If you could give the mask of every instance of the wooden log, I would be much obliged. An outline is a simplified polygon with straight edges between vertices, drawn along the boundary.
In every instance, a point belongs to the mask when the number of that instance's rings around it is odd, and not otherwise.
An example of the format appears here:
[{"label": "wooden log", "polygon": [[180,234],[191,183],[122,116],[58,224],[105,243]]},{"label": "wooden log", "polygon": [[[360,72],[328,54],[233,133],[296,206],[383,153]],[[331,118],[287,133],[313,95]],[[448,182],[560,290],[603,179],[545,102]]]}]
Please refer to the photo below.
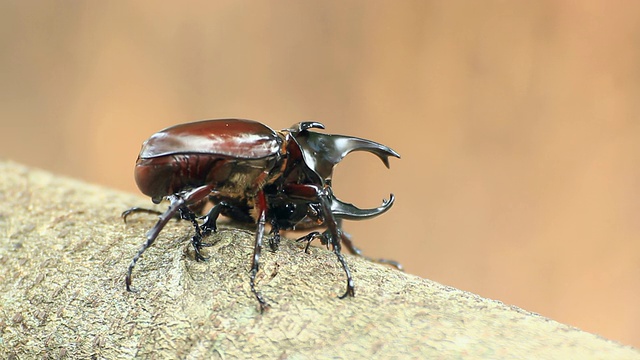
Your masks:
[{"label": "wooden log", "polygon": [[[349,358],[481,358],[584,359],[588,358],[639,359],[639,351],[526,311],[347,255],[356,285],[355,298],[338,299],[345,286],[345,276],[333,253],[322,248],[312,248],[308,255],[303,245],[284,238],[278,252],[264,251],[257,286],[272,307],[262,315],[250,291],[248,273],[254,237],[251,230],[224,227],[206,240],[215,244],[203,251],[211,260],[196,263],[190,243],[192,228],[188,222],[171,221],[156,243],[144,254],[134,272],[135,293],[125,292],[124,273],[156,218],[149,215],[135,214],[125,226],[119,214],[131,206],[149,207],[149,200],[5,161],[0,163],[0,203],[0,353],[3,358],[134,358]],[[401,244],[403,239],[388,239]]]}]

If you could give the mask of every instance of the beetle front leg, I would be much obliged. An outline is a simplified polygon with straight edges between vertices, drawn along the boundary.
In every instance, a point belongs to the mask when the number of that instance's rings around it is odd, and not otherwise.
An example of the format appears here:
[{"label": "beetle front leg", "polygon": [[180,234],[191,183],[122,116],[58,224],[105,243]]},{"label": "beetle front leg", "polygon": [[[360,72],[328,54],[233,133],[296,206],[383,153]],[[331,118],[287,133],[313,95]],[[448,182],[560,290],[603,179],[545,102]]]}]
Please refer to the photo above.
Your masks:
[{"label": "beetle front leg", "polygon": [[[296,198],[319,201],[322,208],[325,220],[324,223],[329,229],[322,235],[332,247],[334,253],[342,266],[347,278],[347,287],[345,293],[338,298],[342,298],[355,295],[355,286],[348,266],[344,257],[341,252],[341,230],[337,219],[333,216],[332,209],[332,199],[334,198],[330,187],[326,186],[323,188],[309,184],[290,184],[285,187],[285,193],[292,197]],[[312,233],[311,236],[316,235]]]},{"label": "beetle front leg", "polygon": [[[355,289],[353,280],[348,266],[341,252],[341,240],[340,231],[333,217],[330,212],[325,215],[326,221],[330,235],[331,235],[330,241],[334,252],[342,266],[347,278],[347,288],[345,293],[338,298],[344,298],[348,296],[355,296]],[[320,195],[319,197],[325,211],[330,211],[330,199],[324,195]]]}]

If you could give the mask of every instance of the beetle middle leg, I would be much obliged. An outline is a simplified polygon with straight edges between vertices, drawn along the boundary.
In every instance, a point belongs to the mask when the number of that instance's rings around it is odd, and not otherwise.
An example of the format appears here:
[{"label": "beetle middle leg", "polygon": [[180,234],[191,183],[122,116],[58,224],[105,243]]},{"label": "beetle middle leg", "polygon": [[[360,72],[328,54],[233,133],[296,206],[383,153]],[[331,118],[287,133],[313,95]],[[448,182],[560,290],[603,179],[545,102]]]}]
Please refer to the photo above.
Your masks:
[{"label": "beetle middle leg", "polygon": [[197,217],[194,212],[186,207],[183,207],[178,210],[182,219],[189,220],[194,227],[195,234],[192,238],[192,244],[194,248],[195,252],[195,257],[196,261],[205,261],[209,259],[205,257],[201,254],[201,249],[204,247],[209,247],[213,244],[202,242],[203,234],[200,226],[197,221]]},{"label": "beetle middle leg", "polygon": [[203,219],[202,231],[206,234],[213,232],[217,232],[217,220],[220,214],[226,209],[230,209],[233,207],[225,201],[221,201],[213,206],[209,212],[204,216],[200,218]]}]

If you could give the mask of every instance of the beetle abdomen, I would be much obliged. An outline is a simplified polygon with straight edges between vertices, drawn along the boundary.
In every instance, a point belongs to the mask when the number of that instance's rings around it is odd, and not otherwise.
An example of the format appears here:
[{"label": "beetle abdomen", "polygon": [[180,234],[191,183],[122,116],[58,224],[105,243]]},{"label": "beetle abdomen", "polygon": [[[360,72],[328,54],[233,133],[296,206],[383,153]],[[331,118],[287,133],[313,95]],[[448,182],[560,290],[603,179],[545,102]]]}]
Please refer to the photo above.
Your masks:
[{"label": "beetle abdomen", "polygon": [[192,154],[181,154],[144,159],[139,157],[134,172],[135,180],[141,192],[158,202],[165,196],[208,184],[214,185],[217,191],[232,197],[241,197],[248,193],[256,192],[267,180],[268,173],[277,161],[278,157],[274,156],[261,159],[237,160],[214,155]]},{"label": "beetle abdomen", "polygon": [[134,176],[137,184],[142,193],[153,198],[155,202],[159,201],[164,196],[205,184],[208,174],[215,165],[216,161],[220,161],[222,159],[215,159],[209,156],[189,155],[171,155],[151,158],[138,158],[134,172]]}]

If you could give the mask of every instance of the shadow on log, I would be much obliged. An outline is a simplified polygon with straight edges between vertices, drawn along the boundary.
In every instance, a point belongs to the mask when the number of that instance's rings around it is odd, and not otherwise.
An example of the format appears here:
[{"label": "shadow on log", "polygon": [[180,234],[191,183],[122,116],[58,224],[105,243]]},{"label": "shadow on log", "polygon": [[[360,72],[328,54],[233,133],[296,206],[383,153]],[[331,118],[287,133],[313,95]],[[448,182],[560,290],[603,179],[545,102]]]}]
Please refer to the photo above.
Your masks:
[{"label": "shadow on log", "polygon": [[10,162],[1,162],[0,261],[0,353],[5,358],[204,358],[484,358],[585,358],[638,359],[639,351],[519,309],[347,255],[356,285],[356,298],[337,299],[344,290],[344,274],[333,253],[321,248],[312,248],[309,254],[304,253],[304,245],[283,238],[279,252],[263,251],[257,285],[272,307],[262,315],[249,288],[248,273],[254,237],[250,231],[225,227],[206,240],[216,244],[204,250],[209,262],[194,262],[190,239],[192,228],[189,223],[172,221],[134,269],[134,293],[125,292],[124,276],[129,262],[144,240],[144,234],[156,220],[154,216],[134,215],[126,226],[119,213],[132,206],[149,206],[147,199],[61,177]]}]

